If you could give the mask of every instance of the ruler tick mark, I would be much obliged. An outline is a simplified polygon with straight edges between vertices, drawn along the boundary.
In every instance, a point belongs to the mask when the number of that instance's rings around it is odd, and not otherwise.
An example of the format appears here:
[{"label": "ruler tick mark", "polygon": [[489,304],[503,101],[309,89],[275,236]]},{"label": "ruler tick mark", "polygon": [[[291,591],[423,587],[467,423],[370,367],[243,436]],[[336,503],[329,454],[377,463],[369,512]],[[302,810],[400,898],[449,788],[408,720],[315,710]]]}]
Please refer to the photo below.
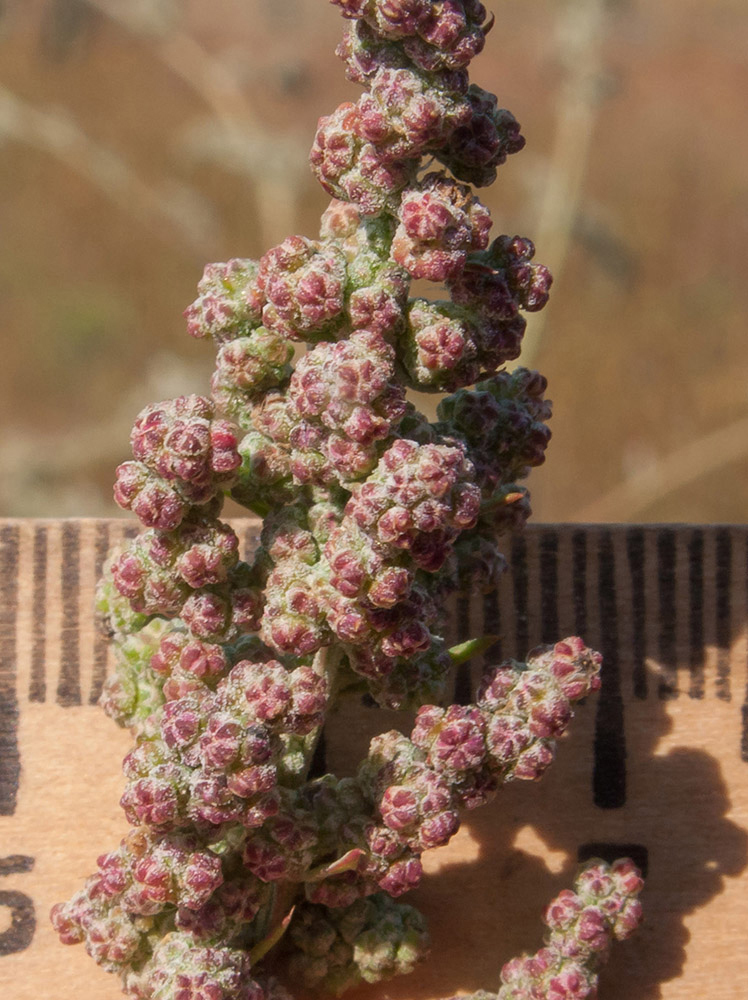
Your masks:
[{"label": "ruler tick mark", "polygon": [[541,622],[541,642],[546,643],[555,643],[559,638],[558,589],[558,532],[551,530],[543,531],[540,544]]},{"label": "ruler tick mark", "polygon": [[598,807],[606,809],[620,808],[626,803],[626,751],[624,725],[624,710],[621,688],[620,668],[618,652],[618,622],[615,573],[615,553],[611,531],[603,531],[600,536],[598,554],[598,597],[600,613],[601,649],[603,660],[601,689],[599,693],[595,723],[593,780],[593,800]]},{"label": "ruler tick mark", "polygon": [[671,529],[661,529],[657,536],[657,546],[659,613],[658,656],[662,671],[658,687],[659,699],[668,700],[678,697],[676,642],[676,565],[677,558],[675,532]]},{"label": "ruler tick mark", "polygon": [[577,635],[584,638],[587,631],[587,600],[586,596],[587,584],[587,536],[585,531],[575,531],[572,537],[572,590],[574,614],[574,627]]},{"label": "ruler tick mark", "polygon": [[732,562],[732,541],[729,529],[723,528],[716,533],[716,576],[715,580],[716,596],[716,615],[717,673],[717,697],[725,701],[731,701],[730,666],[729,660],[731,641],[731,609],[730,605]]},{"label": "ruler tick mark", "polygon": [[689,569],[689,661],[690,679],[689,696],[694,699],[703,699],[705,692],[704,661],[704,617],[703,613],[704,591],[704,531],[696,528],[692,533],[688,545]]},{"label": "ruler tick mark", "polygon": [[[469,661],[458,665],[456,672],[454,690],[454,704],[465,705],[471,703],[472,695],[471,665]],[[457,621],[457,631],[458,641],[462,642],[472,638],[469,634],[470,628],[470,614],[471,600],[469,596],[459,596],[456,603]]]},{"label": "ruler tick mark", "polygon": [[632,639],[633,679],[634,696],[640,700],[646,700],[648,693],[648,683],[646,663],[646,611],[645,566],[646,559],[644,534],[641,529],[636,528],[627,530],[626,538],[627,558],[631,583],[633,635]]},{"label": "ruler tick mark", "polygon": [[7,524],[0,529],[0,815],[9,816],[15,812],[20,774],[20,752],[18,742],[18,725],[19,711],[16,689],[16,665],[17,647],[16,620],[18,589],[18,563],[20,539],[19,527]]},{"label": "ruler tick mark", "polygon": [[63,619],[61,633],[61,663],[57,691],[57,702],[64,707],[80,705],[82,701],[80,683],[79,640],[79,623],[80,579],[79,556],[80,529],[78,524],[64,521],[62,529],[62,563],[61,561]]},{"label": "ruler tick mark", "polygon": [[[501,629],[501,616],[498,590],[484,595],[483,609],[484,634],[499,636]],[[502,658],[502,643],[499,637],[484,654],[484,664],[488,666],[500,662]]]},{"label": "ruler tick mark", "polygon": [[527,542],[522,535],[514,535],[512,539],[511,552],[511,563],[513,584],[515,619],[515,656],[522,658],[527,652],[529,639],[528,606],[528,592]]},{"label": "ruler tick mark", "polygon": [[42,703],[46,700],[46,617],[47,601],[46,596],[47,572],[47,529],[45,525],[38,525],[34,532],[33,555],[33,589],[31,674],[29,690],[29,700]]},{"label": "ruler tick mark", "polygon": [[[102,629],[99,625],[94,642],[94,656],[93,673],[89,700],[89,704],[96,704],[101,695],[106,677],[108,653],[110,640],[102,633]],[[97,525],[95,544],[95,577],[98,583],[102,575],[104,563],[107,557],[110,545],[109,534],[109,527],[106,522],[102,522]],[[95,608],[91,606],[88,610],[93,614]]]}]

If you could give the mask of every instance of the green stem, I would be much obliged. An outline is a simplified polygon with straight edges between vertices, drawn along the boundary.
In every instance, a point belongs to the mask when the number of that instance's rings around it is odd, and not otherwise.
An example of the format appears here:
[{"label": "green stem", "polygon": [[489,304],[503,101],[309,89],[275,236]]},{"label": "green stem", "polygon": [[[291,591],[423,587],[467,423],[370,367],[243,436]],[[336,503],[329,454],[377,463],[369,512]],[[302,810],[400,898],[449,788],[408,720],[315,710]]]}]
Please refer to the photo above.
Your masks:
[{"label": "green stem", "polygon": [[[262,935],[253,948],[251,954],[252,964],[261,960],[282,938],[290,922],[297,899],[302,888],[302,883],[284,882],[277,882],[273,884],[271,899],[257,919]],[[324,647],[316,653],[313,662],[313,667],[317,673],[327,678],[329,691],[328,704],[332,702],[335,692],[337,673],[343,654],[339,647]],[[298,781],[299,786],[306,780],[314,753],[324,727],[324,723],[311,733],[305,742],[305,766]],[[344,871],[347,862],[351,864],[358,861],[358,857],[350,859],[347,854],[345,858],[333,863],[333,869],[342,862]]]},{"label": "green stem", "polygon": [[[271,928],[268,934],[253,947],[250,952],[250,964],[253,966],[261,960],[281,939],[285,933],[291,921],[295,907],[293,904],[289,908],[286,912],[280,919],[271,919],[270,924]],[[283,894],[279,892],[276,903]],[[272,915],[275,916],[275,906]]]},{"label": "green stem", "polygon": [[[335,695],[337,694],[336,685],[338,670],[343,654],[339,647],[335,646],[322,647],[315,655],[312,666],[317,673],[327,678],[328,686],[328,706],[332,703]],[[311,733],[306,751],[306,763],[303,780],[307,777],[310,765],[324,728],[324,722]]]}]

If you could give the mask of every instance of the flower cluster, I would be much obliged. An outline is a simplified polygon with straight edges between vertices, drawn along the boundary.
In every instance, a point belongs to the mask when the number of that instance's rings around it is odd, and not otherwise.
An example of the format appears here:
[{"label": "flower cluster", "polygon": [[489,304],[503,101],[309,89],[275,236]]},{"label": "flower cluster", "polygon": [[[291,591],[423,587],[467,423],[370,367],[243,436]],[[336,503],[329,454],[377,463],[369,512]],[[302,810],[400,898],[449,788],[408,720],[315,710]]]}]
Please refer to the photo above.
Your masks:
[{"label": "flower cluster", "polygon": [[[493,24],[480,0],[333,0],[350,24],[338,53],[363,94],[320,120],[310,156],[312,169],[332,198],[316,238],[293,234],[259,258],[208,264],[185,316],[190,335],[213,342],[217,358],[208,396],[184,396],[143,409],[131,434],[133,458],[117,469],[115,500],[139,519],[144,530],[108,558],[96,605],[115,645],[116,670],[106,683],[101,703],[111,718],[134,732],[121,803],[132,830],[70,901],[53,908],[52,923],[65,943],[81,943],[134,1000],[291,1000],[269,971],[274,962],[303,987],[335,993],[409,971],[429,950],[423,917],[395,899],[419,884],[423,852],[446,844],[459,828],[461,812],[487,802],[507,781],[540,779],[578,703],[599,687],[600,657],[576,637],[531,651],[526,661],[490,666],[473,703],[445,705],[444,693],[453,663],[486,647],[485,637],[449,650],[442,633],[450,590],[494,589],[505,564],[497,543],[502,530],[521,528],[529,513],[529,494],[520,481],[543,460],[549,437],[545,379],[536,372],[501,367],[519,355],[527,314],[545,306],[552,279],[528,239],[502,234],[489,243],[490,213],[470,187],[490,184],[500,166],[525,145],[517,119],[468,78],[468,68]],[[596,969],[611,937],[625,937],[638,920],[639,879],[628,862],[593,866],[548,909],[548,947],[505,966],[501,1000],[593,997]],[[325,720],[336,702],[351,695],[416,715],[410,736],[394,730],[375,737],[356,772],[345,778],[319,772]],[[263,518],[259,546],[244,562],[235,530],[220,518],[226,496]],[[408,389],[446,393],[431,421],[408,400]],[[410,296],[412,280],[439,283],[441,296]]]},{"label": "flower cluster", "polygon": [[190,395],[145,408],[136,420],[131,437],[134,460],[118,467],[114,495],[120,506],[135,513],[144,525],[169,531],[178,527],[192,507],[207,507],[232,484],[240,459],[237,449],[236,429],[227,420],[215,419],[215,405],[210,399]]},{"label": "flower cluster", "polygon": [[454,997],[450,1000],[597,1000],[598,969],[606,957],[612,940],[624,940],[632,934],[641,920],[641,904],[638,898],[644,882],[631,860],[621,858],[610,865],[594,858],[585,864],[579,872],[573,890],[563,890],[549,905],[543,918],[549,931],[546,945],[533,955],[523,955],[506,962],[501,973],[501,986],[497,994],[481,990],[461,998]]},{"label": "flower cluster", "polygon": [[428,937],[422,916],[413,907],[396,903],[387,894],[379,893],[357,901],[346,907],[333,909],[313,904],[303,904],[299,909],[289,935],[290,941],[289,972],[292,979],[300,982],[306,987],[338,995],[362,982],[375,982],[409,972],[428,953]]},{"label": "flower cluster", "polygon": [[597,995],[597,969],[606,955],[612,940],[624,940],[635,930],[641,920],[641,905],[638,899],[643,883],[640,874],[631,861],[623,859],[609,865],[601,861],[591,861],[579,873],[573,890],[565,890],[548,906],[544,920],[550,931],[547,945],[534,955],[525,955],[508,962],[502,970],[502,985],[496,1000],[531,1000],[535,997],[546,997],[550,1000],[593,1000]]},{"label": "flower cluster", "polygon": [[197,638],[209,640],[226,640],[256,627],[261,607],[261,594],[248,584],[247,567],[238,560],[238,539],[232,528],[214,517],[199,515],[182,521],[178,531],[168,532],[150,528],[138,536],[111,560],[108,572],[117,592],[128,601],[132,610],[149,617],[180,618]]}]

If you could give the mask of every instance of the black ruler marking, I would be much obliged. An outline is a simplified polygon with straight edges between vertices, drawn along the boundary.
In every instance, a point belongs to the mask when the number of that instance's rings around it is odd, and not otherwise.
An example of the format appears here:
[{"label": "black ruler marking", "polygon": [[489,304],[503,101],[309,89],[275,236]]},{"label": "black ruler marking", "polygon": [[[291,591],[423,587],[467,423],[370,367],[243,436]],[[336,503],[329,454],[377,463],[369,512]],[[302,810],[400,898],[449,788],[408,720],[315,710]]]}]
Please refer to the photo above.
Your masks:
[{"label": "black ruler marking", "polygon": [[16,874],[25,873],[33,869],[35,862],[35,858],[24,855],[13,855],[0,858],[0,877]]},{"label": "black ruler marking", "polygon": [[[747,678],[745,697],[742,707],[742,719],[741,742],[740,752],[742,760],[748,763],[748,680]],[[746,563],[744,569],[745,573],[746,593],[747,600],[744,612],[746,619],[748,619],[748,545],[746,548]]]},{"label": "black ruler marking", "polygon": [[0,957],[23,951],[30,946],[36,929],[36,919],[33,901],[26,894],[15,891],[0,891],[0,907],[10,909],[10,926],[0,934]]},{"label": "black ruler marking", "polygon": [[[107,672],[108,656],[110,641],[103,633],[103,629],[98,625],[94,642],[92,683],[89,695],[89,704],[96,704],[101,696]],[[103,566],[108,554],[110,545],[109,532],[109,525],[105,520],[97,524],[94,547],[95,559],[95,578],[98,583],[103,571]],[[92,615],[96,614],[93,603],[86,609]]]},{"label": "black ruler marking", "polygon": [[540,549],[541,619],[541,643],[555,643],[560,637],[559,631],[558,592],[558,554],[559,542],[558,533],[554,530],[544,530],[541,536]]},{"label": "black ruler marking", "polygon": [[494,591],[485,595],[483,599],[483,612],[484,634],[497,636],[496,641],[485,651],[483,663],[486,667],[498,664],[502,659],[501,614],[498,591]]},{"label": "black ruler marking", "polygon": [[65,707],[81,704],[79,640],[80,572],[79,560],[80,554],[80,526],[73,522],[64,522],[62,528],[62,556],[61,567],[62,589],[62,623],[60,636],[61,650],[61,660],[57,691],[57,702]]},{"label": "black ruler marking", "polygon": [[16,690],[16,660],[17,652],[16,619],[18,592],[18,565],[20,530],[17,525],[6,525],[0,528],[0,815],[11,816],[15,812],[20,775],[20,752],[18,742],[18,729],[19,709]]},{"label": "black ruler marking", "polygon": [[572,540],[572,589],[574,616],[574,626],[575,634],[585,639],[587,631],[587,535],[585,531],[578,530],[573,533]]},{"label": "black ruler marking", "polygon": [[618,621],[615,573],[615,553],[611,531],[604,531],[600,534],[598,553],[598,598],[600,614],[601,652],[603,657],[602,682],[598,698],[595,722],[593,780],[593,801],[598,807],[606,809],[620,808],[626,803],[626,751],[624,725],[624,707],[622,698],[618,644]]},{"label": "black ruler marking", "polygon": [[31,672],[29,690],[29,701],[43,703],[46,699],[46,621],[47,599],[46,595],[47,573],[47,526],[37,525],[34,532],[33,552],[32,621]]},{"label": "black ruler marking", "polygon": [[[707,591],[706,544],[710,533],[714,535],[715,638],[718,651],[717,696],[730,701],[730,654],[733,626],[739,624],[732,610],[733,532],[728,528],[709,529],[695,528],[684,542],[683,556],[688,564],[688,630],[690,698],[705,697],[705,646],[707,629],[703,608]],[[515,635],[496,642],[487,653],[483,662],[496,663],[504,655],[524,656],[531,642],[556,640],[560,622],[559,593],[559,531],[550,527],[529,530],[532,544],[538,543],[538,562],[536,567],[526,536],[513,536],[510,555]],[[608,746],[595,763],[609,774],[619,770],[625,798],[625,753],[620,686],[619,623],[615,604],[605,592],[621,567],[606,568],[606,561],[614,557],[612,543],[619,534],[615,529],[600,537],[598,602],[600,607],[601,649],[605,656],[603,717],[613,721],[618,762]],[[63,524],[61,668],[56,700],[63,706],[81,704],[79,632],[80,552],[79,525]],[[659,610],[658,656],[666,673],[659,691],[667,697],[677,688],[677,658],[675,618],[678,532],[668,528],[656,531]],[[30,701],[46,700],[45,640],[46,584],[49,567],[48,527],[40,523],[33,532],[33,607],[31,611],[31,671],[28,695]],[[646,532],[639,528],[626,530],[626,552],[632,592],[633,632],[632,640],[634,697],[645,698],[648,692],[645,652],[647,603],[645,594],[646,564]],[[11,649],[5,642],[1,715],[5,722],[3,752],[0,762],[5,779],[20,763],[14,741],[18,715],[15,691],[15,634]],[[593,535],[587,528],[571,531],[572,602],[575,631],[583,637],[588,629],[587,586],[587,556]],[[509,608],[503,616],[498,593],[464,599],[458,602],[457,631],[465,639],[473,600],[481,601],[485,633],[500,634],[502,620],[509,625]],[[87,700],[97,702],[106,676],[108,641],[102,637],[95,640],[92,684]],[[112,524],[103,520],[97,524],[94,547],[97,579],[108,551]],[[539,635],[534,624],[531,632],[530,572],[539,572]],[[469,700],[474,691],[467,666],[458,673],[455,692],[457,700]],[[742,711],[741,756],[748,762],[748,687]],[[240,528],[246,556],[257,545],[257,526]],[[20,538],[17,525],[5,525],[3,539],[11,539],[16,571]],[[117,533],[130,538],[140,532],[137,523],[116,524]],[[2,584],[17,603],[17,580],[5,573]],[[612,697],[611,661],[616,679],[617,698]],[[8,684],[11,666],[14,680],[10,695]]]},{"label": "black ruler marking", "polygon": [[528,651],[529,639],[528,603],[529,593],[526,540],[522,535],[514,534],[512,538],[510,563],[512,572],[515,620],[515,646],[514,655],[521,660]]},{"label": "black ruler marking", "polygon": [[716,617],[717,673],[717,697],[726,701],[731,700],[730,665],[729,659],[731,642],[731,611],[730,607],[732,563],[732,542],[730,530],[725,527],[717,531],[716,542]]},{"label": "black ruler marking", "polygon": [[[461,705],[471,704],[472,695],[471,662],[467,662],[458,665],[455,676],[454,691],[454,703]],[[456,620],[458,642],[463,642],[473,638],[470,634],[470,621],[471,599],[469,595],[458,597],[456,603]]]},{"label": "black ruler marking", "polygon": [[689,670],[690,674],[689,697],[696,699],[703,699],[705,694],[704,620],[703,606],[704,598],[704,531],[696,528],[691,534],[688,545],[689,573]]},{"label": "black ruler marking", "polygon": [[628,529],[626,535],[627,560],[631,584],[632,600],[631,606],[633,631],[632,640],[632,651],[633,667],[632,672],[634,696],[640,700],[646,700],[648,693],[648,680],[646,664],[646,598],[645,581],[646,553],[644,532],[640,529]]},{"label": "black ruler marking", "polygon": [[657,535],[657,577],[659,602],[658,633],[658,655],[661,671],[658,687],[658,694],[661,700],[677,699],[678,689],[676,643],[676,536],[672,529],[662,528]]}]

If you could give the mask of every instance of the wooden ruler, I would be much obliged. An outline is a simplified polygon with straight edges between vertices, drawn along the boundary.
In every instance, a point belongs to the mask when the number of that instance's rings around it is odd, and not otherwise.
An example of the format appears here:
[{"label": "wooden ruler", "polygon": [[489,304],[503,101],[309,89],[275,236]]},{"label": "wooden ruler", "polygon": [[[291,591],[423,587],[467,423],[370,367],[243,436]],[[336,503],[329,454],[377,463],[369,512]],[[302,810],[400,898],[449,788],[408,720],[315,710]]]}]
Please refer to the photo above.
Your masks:
[{"label": "wooden ruler", "polygon": [[[455,599],[447,626],[453,639],[488,633],[501,636],[489,659],[523,655],[533,645],[577,633],[605,655],[602,690],[582,708],[543,783],[510,785],[488,806],[466,816],[463,828],[448,846],[426,857],[427,879],[410,898],[430,917],[434,957],[411,977],[359,991],[360,997],[425,1000],[480,988],[497,989],[500,965],[511,955],[540,945],[540,912],[555,892],[569,883],[578,858],[629,853],[648,870],[645,925],[637,937],[617,949],[602,979],[600,1000],[697,1000],[748,995],[748,641],[746,636],[748,528],[709,526],[535,526],[508,544],[509,569],[498,594]],[[137,529],[128,521],[0,521],[0,995],[6,1000],[117,1000],[117,980],[99,971],[81,949],[60,946],[47,923],[49,906],[73,893],[95,866],[96,855],[115,846],[126,827],[117,803],[122,787],[119,763],[132,742],[95,705],[113,658],[94,626],[93,589],[109,548]],[[326,737],[327,766],[338,774],[352,773],[373,733],[409,723],[395,714],[354,705],[333,717]],[[480,662],[455,676],[455,697],[468,701],[481,668]],[[257,522],[240,520],[234,524],[247,551],[256,543]]]}]

